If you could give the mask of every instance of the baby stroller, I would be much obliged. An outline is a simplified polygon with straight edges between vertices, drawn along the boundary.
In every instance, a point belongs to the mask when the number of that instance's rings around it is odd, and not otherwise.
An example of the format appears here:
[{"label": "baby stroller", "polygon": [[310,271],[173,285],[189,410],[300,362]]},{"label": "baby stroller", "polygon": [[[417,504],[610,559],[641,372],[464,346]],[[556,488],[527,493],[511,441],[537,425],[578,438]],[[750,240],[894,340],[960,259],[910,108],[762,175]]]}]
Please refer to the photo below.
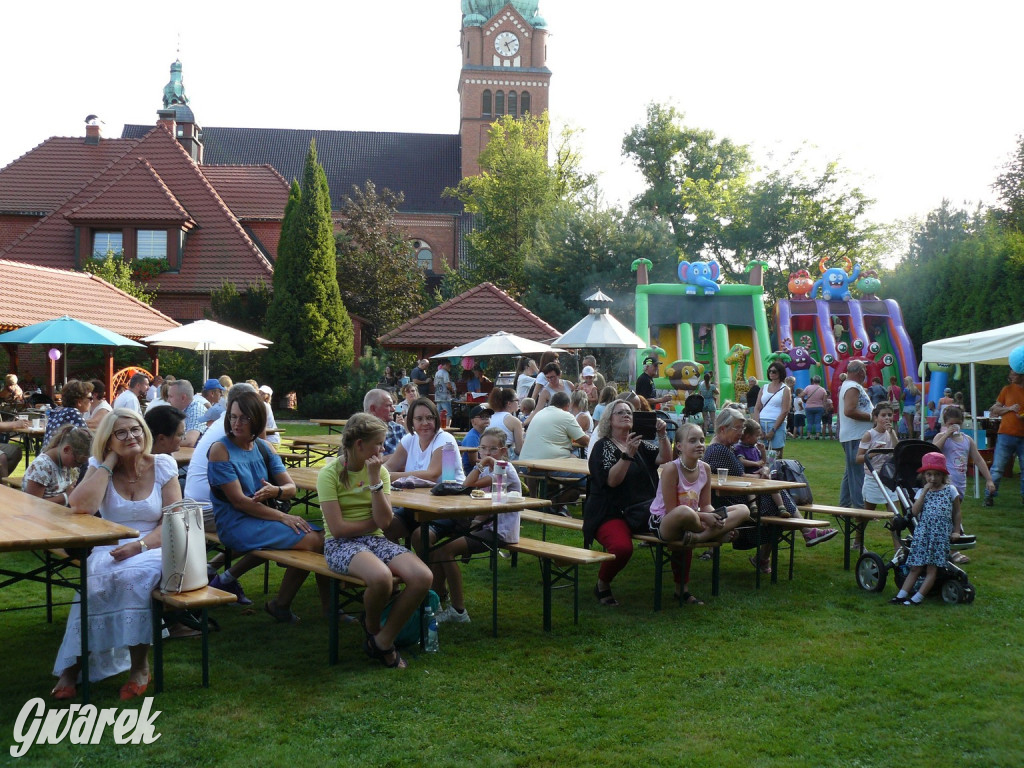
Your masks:
[{"label": "baby stroller", "polygon": [[[889,559],[870,551],[864,551],[857,563],[855,573],[858,586],[865,591],[880,592],[884,589],[889,571],[893,572],[895,585],[899,590],[910,569],[906,564],[915,523],[911,515],[913,499],[918,486],[917,471],[925,454],[937,450],[931,442],[917,440],[901,440],[894,449],[872,449],[866,455],[865,468],[880,488],[887,491],[890,497],[887,507],[894,517],[884,525],[892,532],[893,552]],[[975,587],[969,582],[966,572],[948,559],[946,564],[939,569],[933,593],[939,593],[947,604],[972,603],[975,597]],[[951,543],[951,551],[969,549],[976,545],[976,537],[962,534],[958,542]],[[877,473],[870,462],[871,456],[891,454],[888,460]],[[908,592],[914,592],[917,585],[909,585]]]}]

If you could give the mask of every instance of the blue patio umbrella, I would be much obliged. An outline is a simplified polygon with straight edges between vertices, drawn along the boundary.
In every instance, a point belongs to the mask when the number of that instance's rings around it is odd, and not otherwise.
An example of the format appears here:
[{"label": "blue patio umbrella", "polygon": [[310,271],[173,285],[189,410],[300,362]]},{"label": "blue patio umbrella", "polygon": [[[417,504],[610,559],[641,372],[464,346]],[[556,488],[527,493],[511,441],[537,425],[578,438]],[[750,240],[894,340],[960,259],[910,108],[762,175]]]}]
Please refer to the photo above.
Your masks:
[{"label": "blue patio umbrella", "polygon": [[108,346],[132,346],[143,347],[143,344],[93,324],[66,316],[38,323],[8,332],[0,335],[0,343],[61,345],[76,344]]},{"label": "blue patio umbrella", "polygon": [[0,343],[25,344],[64,345],[65,381],[67,361],[66,350],[67,345],[129,346],[144,347],[145,345],[93,324],[65,316],[23,327],[0,335]]}]

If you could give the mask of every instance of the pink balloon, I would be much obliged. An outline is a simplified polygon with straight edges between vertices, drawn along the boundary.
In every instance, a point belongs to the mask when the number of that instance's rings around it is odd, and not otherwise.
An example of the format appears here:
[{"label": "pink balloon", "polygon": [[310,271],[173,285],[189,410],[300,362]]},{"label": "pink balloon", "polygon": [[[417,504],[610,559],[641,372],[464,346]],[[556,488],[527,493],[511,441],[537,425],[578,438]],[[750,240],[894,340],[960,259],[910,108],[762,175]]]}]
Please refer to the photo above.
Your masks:
[{"label": "pink balloon", "polygon": [[461,365],[464,370],[470,370],[474,367],[475,363],[475,358],[467,356],[461,360]]},{"label": "pink balloon", "polygon": [[51,348],[48,352],[48,356],[51,360],[55,362],[60,359],[61,353],[59,349],[55,348]]}]

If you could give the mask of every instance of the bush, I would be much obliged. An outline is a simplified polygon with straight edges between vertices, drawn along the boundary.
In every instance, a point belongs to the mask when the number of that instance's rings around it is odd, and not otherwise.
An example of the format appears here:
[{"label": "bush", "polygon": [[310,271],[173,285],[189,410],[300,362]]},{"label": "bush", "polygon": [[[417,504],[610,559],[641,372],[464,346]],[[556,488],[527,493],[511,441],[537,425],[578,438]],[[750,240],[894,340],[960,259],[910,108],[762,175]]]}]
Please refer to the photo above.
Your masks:
[{"label": "bush", "polygon": [[382,376],[386,364],[384,359],[375,356],[369,347],[366,352],[358,361],[358,365],[344,372],[341,383],[329,390],[310,393],[299,398],[298,407],[299,414],[304,418],[347,418],[353,414],[362,410],[362,403],[365,393],[377,386]]}]

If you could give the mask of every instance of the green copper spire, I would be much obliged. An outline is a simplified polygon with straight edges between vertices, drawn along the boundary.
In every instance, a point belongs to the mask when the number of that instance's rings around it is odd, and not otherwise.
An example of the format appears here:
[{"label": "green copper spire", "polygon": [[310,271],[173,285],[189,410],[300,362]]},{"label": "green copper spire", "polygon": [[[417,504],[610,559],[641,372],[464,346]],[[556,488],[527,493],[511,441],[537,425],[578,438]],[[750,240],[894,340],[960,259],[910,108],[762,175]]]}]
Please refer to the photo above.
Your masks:
[{"label": "green copper spire", "polygon": [[499,13],[502,8],[509,4],[529,23],[535,28],[546,28],[546,22],[538,13],[538,2],[534,0],[462,0],[463,27],[481,26]]},{"label": "green copper spire", "polygon": [[185,93],[185,89],[182,77],[182,64],[180,60],[176,60],[170,67],[171,79],[163,89],[163,105],[165,109],[169,108],[176,105],[187,105],[189,100]]}]

